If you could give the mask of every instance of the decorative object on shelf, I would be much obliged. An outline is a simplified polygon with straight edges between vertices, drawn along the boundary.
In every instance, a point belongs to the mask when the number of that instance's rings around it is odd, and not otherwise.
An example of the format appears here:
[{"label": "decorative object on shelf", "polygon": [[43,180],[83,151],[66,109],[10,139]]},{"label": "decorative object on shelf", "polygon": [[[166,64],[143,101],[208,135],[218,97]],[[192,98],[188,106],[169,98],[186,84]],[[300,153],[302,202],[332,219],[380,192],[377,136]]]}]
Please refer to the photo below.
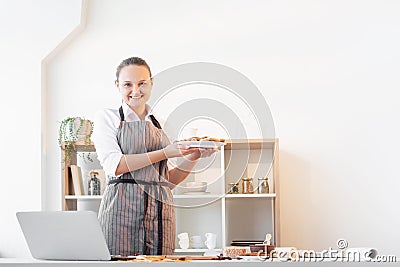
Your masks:
[{"label": "decorative object on shelf", "polygon": [[84,195],[83,181],[82,176],[81,168],[79,166],[75,165],[71,165],[70,167],[73,184],[74,192],[75,195]]},{"label": "decorative object on shelf", "polygon": [[100,195],[103,195],[104,192],[106,187],[106,181],[107,179],[105,173],[103,169],[93,169],[88,172],[87,171],[88,176],[87,182],[89,181],[91,176],[90,173],[93,171],[98,173],[97,177],[100,181]]},{"label": "decorative object on shelf", "polygon": [[272,245],[271,244],[272,235],[269,233],[267,233],[263,242],[264,243],[259,243],[251,245],[250,246],[250,251],[254,253],[257,252],[263,252],[267,253],[267,256],[269,256],[271,251],[276,247]]},{"label": "decorative object on shelf", "polygon": [[269,192],[268,178],[266,177],[264,178],[258,178],[258,193],[261,194],[268,194]]},{"label": "decorative object on shelf", "polygon": [[179,244],[180,248],[183,249],[188,249],[189,247],[189,236],[187,232],[182,233],[178,234]]},{"label": "decorative object on shelf", "polygon": [[254,190],[253,189],[253,184],[252,182],[253,178],[249,177],[247,178],[242,178],[242,193],[245,194],[253,194]]},{"label": "decorative object on shelf", "polygon": [[[79,117],[68,117],[60,122],[58,141],[61,149],[65,150],[65,160],[68,161],[71,159],[71,154],[76,151],[75,142],[82,142],[88,145],[90,144],[90,138],[92,134],[93,130],[93,122],[89,120]],[[90,152],[84,155],[84,159],[91,161],[93,161],[90,156]]]},{"label": "decorative object on shelf", "polygon": [[224,256],[225,256],[229,257],[233,259],[239,257],[237,256],[242,255],[246,253],[247,251],[246,247],[230,246],[231,247],[226,247],[224,250]]},{"label": "decorative object on shelf", "polygon": [[99,173],[95,171],[91,171],[90,173],[90,177],[91,177],[88,184],[88,194],[91,195],[99,195],[101,194],[100,181],[97,177]]},{"label": "decorative object on shelf", "polygon": [[206,192],[207,188],[207,182],[196,181],[194,182],[187,182],[186,184],[186,188],[187,192]]},{"label": "decorative object on shelf", "polygon": [[212,233],[206,233],[205,235],[206,239],[205,244],[208,249],[215,249],[216,245],[216,234]]},{"label": "decorative object on shelf", "polygon": [[229,183],[228,186],[228,194],[238,194],[239,192],[239,183]]},{"label": "decorative object on shelf", "polygon": [[272,235],[269,233],[267,233],[265,237],[265,239],[263,243],[267,245],[271,245],[271,243]]},{"label": "decorative object on shelf", "polygon": [[190,239],[190,246],[195,249],[198,249],[203,248],[203,244],[201,236],[191,236]]}]

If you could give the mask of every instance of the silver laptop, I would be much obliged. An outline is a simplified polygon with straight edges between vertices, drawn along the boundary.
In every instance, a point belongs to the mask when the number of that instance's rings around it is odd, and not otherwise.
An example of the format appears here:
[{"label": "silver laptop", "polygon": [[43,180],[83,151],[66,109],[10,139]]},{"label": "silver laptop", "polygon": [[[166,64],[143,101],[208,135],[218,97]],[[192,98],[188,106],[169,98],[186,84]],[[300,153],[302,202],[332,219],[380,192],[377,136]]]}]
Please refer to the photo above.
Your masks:
[{"label": "silver laptop", "polygon": [[95,212],[91,211],[45,211],[43,212],[17,212],[17,217],[32,256],[37,259],[54,260],[110,260],[111,258],[107,245]]}]

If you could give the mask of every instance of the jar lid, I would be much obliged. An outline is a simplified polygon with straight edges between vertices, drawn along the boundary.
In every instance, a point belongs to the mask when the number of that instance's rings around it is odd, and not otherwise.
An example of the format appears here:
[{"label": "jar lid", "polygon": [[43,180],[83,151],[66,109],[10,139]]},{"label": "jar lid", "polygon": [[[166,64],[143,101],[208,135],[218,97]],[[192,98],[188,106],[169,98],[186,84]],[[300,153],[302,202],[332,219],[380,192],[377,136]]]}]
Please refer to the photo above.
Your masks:
[{"label": "jar lid", "polygon": [[258,178],[258,180],[268,180],[268,177],[264,177],[266,178]]},{"label": "jar lid", "polygon": [[96,171],[91,171],[90,170],[89,175],[97,175],[100,174]]},{"label": "jar lid", "polygon": [[238,185],[240,183],[234,182],[230,183],[227,184],[231,185]]},{"label": "jar lid", "polygon": [[250,181],[254,178],[248,177],[246,178],[242,178],[243,181]]}]

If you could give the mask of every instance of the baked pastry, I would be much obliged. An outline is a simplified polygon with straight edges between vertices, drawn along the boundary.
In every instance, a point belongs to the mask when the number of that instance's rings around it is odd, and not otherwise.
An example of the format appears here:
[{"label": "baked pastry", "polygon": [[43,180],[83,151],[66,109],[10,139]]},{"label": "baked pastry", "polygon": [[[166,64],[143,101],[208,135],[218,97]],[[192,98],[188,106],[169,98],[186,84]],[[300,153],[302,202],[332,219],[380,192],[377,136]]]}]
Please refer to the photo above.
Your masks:
[{"label": "baked pastry", "polygon": [[175,142],[190,141],[207,141],[220,142],[225,143],[225,139],[221,138],[212,137],[204,136],[202,137],[193,137],[182,139]]}]

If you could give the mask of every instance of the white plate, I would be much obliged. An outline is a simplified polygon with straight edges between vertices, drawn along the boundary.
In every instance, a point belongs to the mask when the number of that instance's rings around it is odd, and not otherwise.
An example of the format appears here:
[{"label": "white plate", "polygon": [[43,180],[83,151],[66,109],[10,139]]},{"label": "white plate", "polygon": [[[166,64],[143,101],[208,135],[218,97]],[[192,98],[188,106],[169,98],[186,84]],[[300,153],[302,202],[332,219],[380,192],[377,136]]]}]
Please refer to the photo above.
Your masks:
[{"label": "white plate", "polygon": [[266,256],[260,256],[262,257],[256,256],[237,256],[243,259],[241,260],[250,261],[264,261],[265,257]]},{"label": "white plate", "polygon": [[190,147],[205,148],[218,148],[224,145],[226,143],[221,142],[207,141],[180,141],[176,143],[183,145],[186,145]]},{"label": "white plate", "polygon": [[221,249],[208,249],[204,252],[203,256],[217,256],[221,254],[222,252],[223,254],[223,250]]},{"label": "white plate", "polygon": [[208,194],[211,192],[185,192],[182,194],[195,195],[199,195]]}]

